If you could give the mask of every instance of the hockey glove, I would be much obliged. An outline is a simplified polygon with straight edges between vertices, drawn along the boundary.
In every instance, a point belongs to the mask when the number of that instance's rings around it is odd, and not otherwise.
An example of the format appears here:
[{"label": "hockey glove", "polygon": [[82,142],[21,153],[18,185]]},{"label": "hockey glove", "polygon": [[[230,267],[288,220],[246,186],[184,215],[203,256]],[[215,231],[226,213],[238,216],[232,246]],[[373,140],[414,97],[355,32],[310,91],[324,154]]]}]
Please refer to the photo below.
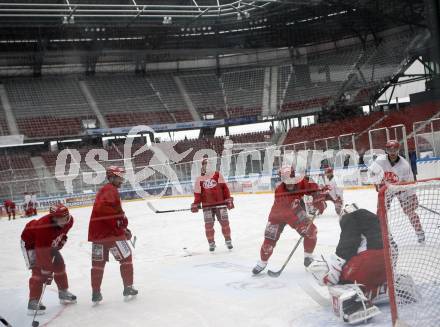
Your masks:
[{"label": "hockey glove", "polygon": [[41,270],[41,278],[44,284],[45,283],[47,285],[51,285],[53,278],[53,272],[49,271]]},{"label": "hockey glove", "polygon": [[230,210],[234,208],[234,206],[233,197],[231,197],[225,200],[225,204],[228,210]]},{"label": "hockey glove", "polygon": [[325,210],[327,206],[325,201],[321,200],[321,198],[318,199],[313,201],[313,207],[315,208],[319,215],[321,215]]},{"label": "hockey glove", "polygon": [[335,254],[332,254],[330,257],[325,260],[327,263],[329,271],[328,272],[323,278],[323,283],[328,286],[331,285],[335,285],[339,283],[340,277],[342,270],[343,267],[345,263],[345,260],[339,257]]},{"label": "hockey glove", "polygon": [[199,209],[199,208],[198,204],[194,203],[192,203],[191,206],[191,212],[193,213],[197,213]]},{"label": "hockey glove", "polygon": [[127,240],[130,240],[132,238],[132,234],[130,230],[127,228],[125,230],[125,235]]},{"label": "hockey glove", "polygon": [[62,239],[61,239],[56,247],[57,250],[61,250],[67,241],[68,237],[67,239],[67,235],[63,235]]}]

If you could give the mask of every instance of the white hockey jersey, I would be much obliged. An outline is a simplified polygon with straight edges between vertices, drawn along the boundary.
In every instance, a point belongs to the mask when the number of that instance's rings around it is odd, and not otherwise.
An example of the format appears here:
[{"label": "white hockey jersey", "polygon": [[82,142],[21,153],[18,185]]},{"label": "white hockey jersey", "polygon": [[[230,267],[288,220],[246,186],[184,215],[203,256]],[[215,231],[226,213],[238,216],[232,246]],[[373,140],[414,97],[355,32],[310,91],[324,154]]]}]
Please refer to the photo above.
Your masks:
[{"label": "white hockey jersey", "polygon": [[333,200],[335,200],[339,197],[342,201],[343,199],[343,189],[338,186],[334,177],[330,180],[327,176],[324,176],[324,179],[325,185],[329,187],[329,189],[328,193]]},{"label": "white hockey jersey", "polygon": [[31,195],[29,194],[25,194],[24,199],[24,204],[26,204],[26,205],[30,202],[32,201]]},{"label": "white hockey jersey", "polygon": [[390,183],[392,184],[402,182],[409,182],[414,181],[414,179],[410,165],[403,156],[399,156],[398,160],[392,165],[389,160],[387,154],[378,156],[376,160],[368,167],[370,175],[374,184]]}]

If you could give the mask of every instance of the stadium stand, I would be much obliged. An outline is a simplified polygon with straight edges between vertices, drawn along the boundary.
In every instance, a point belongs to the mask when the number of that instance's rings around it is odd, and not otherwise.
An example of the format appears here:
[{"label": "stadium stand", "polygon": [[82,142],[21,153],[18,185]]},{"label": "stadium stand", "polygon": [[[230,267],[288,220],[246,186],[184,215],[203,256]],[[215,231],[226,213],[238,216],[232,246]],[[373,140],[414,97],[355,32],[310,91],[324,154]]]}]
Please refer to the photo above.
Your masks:
[{"label": "stadium stand", "polygon": [[187,92],[197,111],[199,112],[201,117],[207,114],[213,114],[215,119],[225,118],[227,116],[225,110],[225,100],[223,94],[223,90],[220,79],[217,76],[214,71],[207,71],[205,72],[195,73],[180,75],[179,76],[185,87]]},{"label": "stadium stand", "polygon": [[1,100],[0,103],[0,136],[5,135],[10,135],[9,130],[6,119],[3,106],[2,105]]},{"label": "stadium stand", "polygon": [[81,122],[84,119],[97,119],[91,111],[77,83],[76,79],[72,78],[50,77],[45,78],[25,79],[13,79],[5,81],[5,88],[19,128],[20,132],[30,138],[45,137],[71,136],[80,134],[82,129]]},{"label": "stadium stand", "polygon": [[264,68],[257,68],[253,69],[245,70],[225,71],[220,78],[223,83],[227,105],[227,110],[230,118],[248,116],[256,116],[261,115],[263,91],[264,85]]},{"label": "stadium stand", "polygon": [[140,76],[120,75],[105,76],[92,77],[85,80],[101,112],[105,117],[108,123],[109,127],[122,127],[141,124],[147,124],[174,123],[175,121],[145,78]]},{"label": "stadium stand", "polygon": [[165,74],[158,74],[147,77],[147,79],[154,87],[162,100],[167,106],[170,113],[174,118],[176,122],[185,122],[192,121],[191,115],[187,109],[186,105],[180,92],[173,78],[172,74],[163,73]]}]

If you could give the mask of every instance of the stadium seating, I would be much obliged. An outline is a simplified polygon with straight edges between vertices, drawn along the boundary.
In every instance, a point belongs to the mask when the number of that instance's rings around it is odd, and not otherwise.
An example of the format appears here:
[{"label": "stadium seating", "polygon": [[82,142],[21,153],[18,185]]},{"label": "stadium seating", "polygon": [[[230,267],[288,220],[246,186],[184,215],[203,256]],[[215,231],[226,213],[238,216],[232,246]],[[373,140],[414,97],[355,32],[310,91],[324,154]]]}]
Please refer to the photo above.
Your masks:
[{"label": "stadium seating", "polygon": [[0,136],[5,135],[9,135],[9,130],[4,112],[2,105],[0,100]]},{"label": "stadium seating", "polygon": [[46,78],[24,79],[14,79],[5,81],[5,88],[19,128],[20,132],[30,138],[37,137],[53,137],[75,135],[80,134],[82,129],[81,122],[82,119],[96,119],[81,92],[76,79],[72,78],[52,77],[44,77]]},{"label": "stadium seating", "polygon": [[188,94],[196,109],[203,118],[203,114],[213,114],[215,119],[226,118],[225,106],[225,102],[221,83],[214,71],[198,72],[195,72],[191,74],[185,74],[178,76],[183,83]]},{"label": "stadium seating", "polygon": [[[370,126],[384,114],[382,113],[376,113],[367,116],[357,117],[353,117],[339,121],[330,122],[303,127],[293,128],[289,130],[287,136],[284,141],[284,145],[308,141],[330,137],[336,137],[339,135],[353,133],[358,133],[366,129]],[[334,127],[337,123],[337,128]]]},{"label": "stadium seating", "polygon": [[264,68],[254,68],[256,69],[224,71],[221,76],[221,80],[223,83],[229,117],[257,116],[261,115],[264,83]]},{"label": "stadium seating", "polygon": [[157,74],[147,77],[147,79],[154,88],[163,102],[167,107],[171,115],[174,116],[176,122],[184,122],[193,121],[192,117],[189,112],[182,96],[173,78],[172,74],[163,73],[165,74]]},{"label": "stadium seating", "polygon": [[121,127],[141,124],[168,123],[174,123],[175,121],[151,86],[147,79],[141,76],[119,75],[106,76],[92,77],[85,80],[101,112],[105,117],[108,123],[109,127]]}]

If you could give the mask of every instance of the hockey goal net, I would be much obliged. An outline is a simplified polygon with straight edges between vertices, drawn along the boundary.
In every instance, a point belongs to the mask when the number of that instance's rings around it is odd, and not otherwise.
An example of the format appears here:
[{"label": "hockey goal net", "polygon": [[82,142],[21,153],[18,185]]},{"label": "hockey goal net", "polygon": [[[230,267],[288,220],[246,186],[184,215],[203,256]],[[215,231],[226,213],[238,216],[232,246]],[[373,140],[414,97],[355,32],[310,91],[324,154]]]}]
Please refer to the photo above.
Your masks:
[{"label": "hockey goal net", "polygon": [[431,179],[412,183],[392,185],[383,188],[379,194],[379,212],[381,220],[386,261],[387,277],[393,326],[429,327],[440,326],[440,187],[440,179]]}]

